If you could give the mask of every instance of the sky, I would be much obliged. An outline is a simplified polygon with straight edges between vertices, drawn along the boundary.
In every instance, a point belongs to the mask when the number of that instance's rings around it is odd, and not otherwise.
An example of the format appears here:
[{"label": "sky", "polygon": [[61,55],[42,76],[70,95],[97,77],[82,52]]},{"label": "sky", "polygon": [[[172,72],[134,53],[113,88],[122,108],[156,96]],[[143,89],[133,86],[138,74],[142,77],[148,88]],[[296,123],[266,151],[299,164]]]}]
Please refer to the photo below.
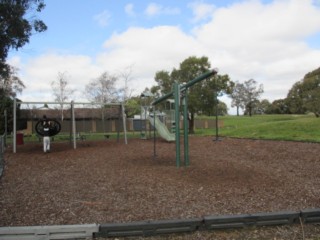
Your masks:
[{"label": "sky", "polygon": [[[64,73],[69,83],[69,87],[76,90],[69,100],[85,101],[85,85],[97,78],[104,72],[115,75],[131,70],[129,85],[134,95],[140,95],[145,88],[155,85],[154,77],[156,72],[163,70],[171,72],[173,68],[178,68],[181,62],[191,56],[208,57],[212,67],[218,69],[220,74],[228,74],[231,80],[242,82],[253,79],[264,86],[264,92],[260,99],[275,100],[285,98],[292,85],[303,78],[305,74],[320,67],[320,0],[161,0],[45,0],[46,8],[37,16],[45,22],[48,27],[47,32],[34,34],[30,39],[30,43],[17,51],[12,50],[9,55],[8,62],[19,69],[18,75],[27,87],[18,98],[24,101],[53,101],[51,82],[58,80],[58,73]],[[219,99],[228,104],[230,114],[235,113],[235,109],[230,107],[231,98],[224,96]],[[118,87],[124,86],[124,81],[116,83]]]}]

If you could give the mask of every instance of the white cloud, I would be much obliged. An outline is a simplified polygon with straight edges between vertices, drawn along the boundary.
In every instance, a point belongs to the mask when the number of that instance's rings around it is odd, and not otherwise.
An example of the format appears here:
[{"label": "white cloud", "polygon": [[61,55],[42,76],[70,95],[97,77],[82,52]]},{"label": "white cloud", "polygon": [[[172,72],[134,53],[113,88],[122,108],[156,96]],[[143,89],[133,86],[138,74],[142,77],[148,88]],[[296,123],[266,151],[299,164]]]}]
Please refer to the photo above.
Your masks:
[{"label": "white cloud", "polygon": [[125,13],[130,16],[135,16],[134,7],[135,6],[131,3],[129,3],[125,5]]},{"label": "white cloud", "polygon": [[84,100],[83,95],[84,87],[92,78],[96,78],[102,73],[102,69],[101,69],[93,63],[91,58],[87,56],[77,55],[60,55],[52,53],[48,53],[31,60],[25,64],[24,69],[21,73],[21,78],[27,86],[23,93],[24,98],[30,101],[49,101],[53,99],[52,95],[51,82],[57,80],[58,72],[67,72],[68,79],[70,87],[77,90],[73,98]]},{"label": "white cloud", "polygon": [[150,3],[145,10],[145,13],[146,15],[151,17],[157,15],[163,15],[161,14],[168,15],[175,15],[180,14],[180,9],[178,8],[163,7],[162,5],[155,3]]},{"label": "white cloud", "polygon": [[188,4],[188,7],[192,9],[193,15],[193,17],[192,22],[196,23],[200,21],[205,20],[211,17],[212,17],[213,13],[214,13],[215,7],[213,4],[205,3],[201,1],[198,1]]},{"label": "white cloud", "polygon": [[115,34],[105,42],[104,46],[106,51],[97,57],[97,63],[102,67],[108,69],[125,69],[127,66],[134,65],[134,78],[137,80],[133,84],[132,88],[136,90],[136,93],[140,93],[146,87],[151,87],[154,83],[154,76],[156,71],[165,70],[170,70],[190,55],[198,55],[202,53],[201,46],[198,45],[193,37],[185,34],[178,27],[166,26],[161,26],[148,29],[140,28],[129,28],[126,32],[119,34]]},{"label": "white cloud", "polygon": [[[205,46],[208,50],[208,54],[212,60],[221,66],[220,69],[229,74],[233,79],[242,81],[253,78],[264,84],[266,92],[264,96],[273,100],[277,98],[285,97],[287,92],[293,83],[301,79],[305,73],[319,67],[319,63],[316,56],[320,57],[320,51],[307,46],[305,40],[309,36],[320,31],[320,10],[312,5],[312,1],[286,0],[280,0],[264,5],[258,1],[246,1],[232,5],[227,8],[216,9],[213,20],[206,24],[194,29],[194,33],[199,43]],[[274,89],[270,86],[277,86],[278,91],[275,92],[268,89]]]},{"label": "white cloud", "polygon": [[104,10],[104,11],[98,14],[93,17],[94,21],[95,21],[100,25],[98,26],[104,27],[108,26],[110,22],[111,18],[111,13],[106,10]]},{"label": "white cloud", "polygon": [[160,14],[162,6],[158,4],[154,3],[150,3],[146,9],[145,12],[146,15],[151,16]]}]

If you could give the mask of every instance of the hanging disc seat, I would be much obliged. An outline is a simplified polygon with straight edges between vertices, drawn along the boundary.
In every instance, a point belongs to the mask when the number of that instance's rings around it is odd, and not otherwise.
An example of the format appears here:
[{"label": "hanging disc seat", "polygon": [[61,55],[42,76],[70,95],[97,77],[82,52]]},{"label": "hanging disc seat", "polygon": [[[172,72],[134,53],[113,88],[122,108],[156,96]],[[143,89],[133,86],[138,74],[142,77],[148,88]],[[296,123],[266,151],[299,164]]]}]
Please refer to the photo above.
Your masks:
[{"label": "hanging disc seat", "polygon": [[56,135],[60,132],[61,128],[61,124],[57,121],[56,120],[52,120],[46,119],[47,120],[42,120],[38,121],[35,127],[35,129],[38,134],[38,135],[42,136],[46,135],[44,133],[44,121],[50,122],[49,127],[49,136],[51,137]]}]

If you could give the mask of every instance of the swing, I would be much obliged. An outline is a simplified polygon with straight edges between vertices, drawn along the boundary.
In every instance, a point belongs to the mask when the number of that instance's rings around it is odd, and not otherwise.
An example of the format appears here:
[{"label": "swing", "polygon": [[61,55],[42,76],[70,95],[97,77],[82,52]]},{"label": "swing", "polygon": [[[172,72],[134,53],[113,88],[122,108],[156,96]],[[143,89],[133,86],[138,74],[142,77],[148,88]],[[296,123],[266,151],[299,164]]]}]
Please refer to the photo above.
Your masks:
[{"label": "swing", "polygon": [[39,120],[36,124],[35,129],[38,135],[43,136],[45,135],[44,130],[44,123],[45,121],[49,122],[49,136],[52,137],[58,134],[61,130],[61,125],[58,121],[54,120],[46,119],[41,119],[43,120]]}]

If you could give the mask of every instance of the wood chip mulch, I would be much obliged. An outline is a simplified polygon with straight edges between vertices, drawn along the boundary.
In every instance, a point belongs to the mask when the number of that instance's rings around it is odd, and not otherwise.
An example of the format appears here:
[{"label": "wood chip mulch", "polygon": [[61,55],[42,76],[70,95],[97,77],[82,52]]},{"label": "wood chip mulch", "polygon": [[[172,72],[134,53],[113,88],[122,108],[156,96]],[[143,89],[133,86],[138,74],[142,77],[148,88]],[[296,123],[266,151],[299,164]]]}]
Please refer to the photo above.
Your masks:
[{"label": "wood chip mulch", "polygon": [[175,144],[158,139],[156,143],[156,158],[153,157],[154,151],[153,140],[129,139],[128,145],[114,140],[96,142],[80,141],[76,150],[72,149],[69,143],[52,143],[52,152],[44,154],[40,143],[19,145],[15,155],[10,147],[5,154],[5,167],[4,174],[0,180],[0,226],[18,226],[124,222],[152,220],[194,218],[212,215],[239,214],[320,208],[320,144],[295,142],[235,139],[225,138],[221,141],[212,141],[213,137],[197,137],[193,136],[189,138],[190,150],[190,167],[183,167],[183,153],[181,158],[182,167],[177,169],[175,159]]}]

